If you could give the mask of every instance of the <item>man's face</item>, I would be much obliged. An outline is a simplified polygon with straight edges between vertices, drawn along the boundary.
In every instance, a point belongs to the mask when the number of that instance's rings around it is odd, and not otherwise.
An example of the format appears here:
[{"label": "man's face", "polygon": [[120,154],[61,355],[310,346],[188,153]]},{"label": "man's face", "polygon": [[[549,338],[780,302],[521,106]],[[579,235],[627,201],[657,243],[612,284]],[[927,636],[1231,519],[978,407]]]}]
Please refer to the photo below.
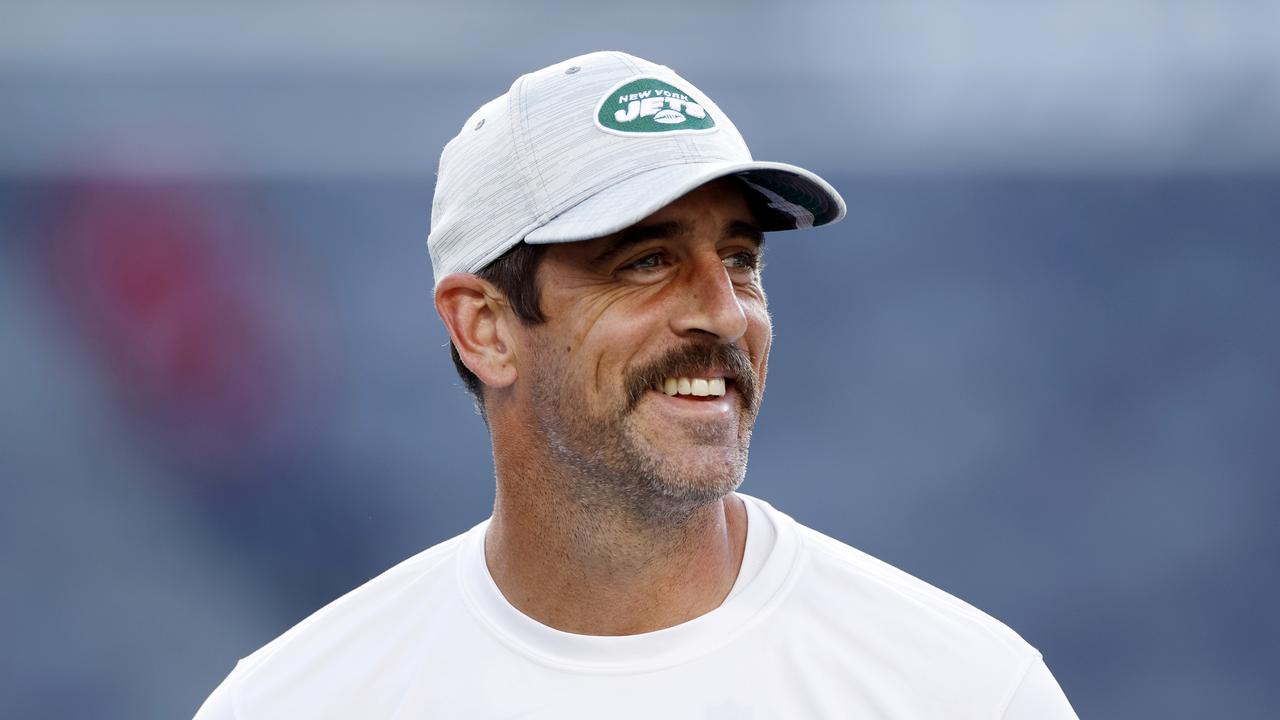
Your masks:
[{"label": "man's face", "polygon": [[566,489],[580,502],[618,506],[653,520],[676,519],[733,491],[745,474],[750,435],[763,391],[772,326],[759,276],[762,237],[736,180],[722,179],[699,188],[628,229],[605,238],[549,246],[537,273],[547,323],[523,327],[517,396],[526,403],[537,431],[545,437],[554,459],[579,479]]}]

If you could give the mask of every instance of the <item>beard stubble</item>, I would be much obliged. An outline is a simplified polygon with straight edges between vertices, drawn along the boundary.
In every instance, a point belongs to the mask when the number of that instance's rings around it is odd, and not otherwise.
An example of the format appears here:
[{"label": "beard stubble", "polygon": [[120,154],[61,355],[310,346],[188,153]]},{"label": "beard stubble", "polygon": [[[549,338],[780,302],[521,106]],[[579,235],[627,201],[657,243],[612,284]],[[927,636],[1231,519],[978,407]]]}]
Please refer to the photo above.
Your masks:
[{"label": "beard stubble", "polygon": [[[542,346],[535,356],[531,395],[536,429],[546,440],[552,459],[564,469],[561,489],[570,501],[584,509],[619,512],[652,527],[681,524],[698,509],[718,501],[739,486],[745,474],[751,429],[758,411],[761,389],[758,377],[746,351],[734,345],[693,343],[674,349],[628,374],[616,401],[599,410],[589,407],[583,382],[565,371],[561,356]],[[739,421],[728,438],[723,424],[681,427],[687,439],[706,445],[733,444],[728,461],[714,468],[690,467],[672,448],[656,447],[637,429],[637,411],[648,393],[666,377],[697,376],[711,367],[729,371],[740,403]]]}]

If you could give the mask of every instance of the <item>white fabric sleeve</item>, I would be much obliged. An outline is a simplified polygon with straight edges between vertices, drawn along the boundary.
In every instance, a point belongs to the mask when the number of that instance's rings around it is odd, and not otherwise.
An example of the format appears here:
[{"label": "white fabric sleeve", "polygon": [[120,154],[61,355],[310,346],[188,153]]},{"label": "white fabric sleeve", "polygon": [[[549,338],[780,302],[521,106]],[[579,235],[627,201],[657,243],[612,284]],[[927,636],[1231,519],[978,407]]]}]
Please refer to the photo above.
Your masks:
[{"label": "white fabric sleeve", "polygon": [[1002,716],[1002,720],[1079,720],[1058,683],[1044,663],[1042,658],[1038,658],[1031,664]]}]

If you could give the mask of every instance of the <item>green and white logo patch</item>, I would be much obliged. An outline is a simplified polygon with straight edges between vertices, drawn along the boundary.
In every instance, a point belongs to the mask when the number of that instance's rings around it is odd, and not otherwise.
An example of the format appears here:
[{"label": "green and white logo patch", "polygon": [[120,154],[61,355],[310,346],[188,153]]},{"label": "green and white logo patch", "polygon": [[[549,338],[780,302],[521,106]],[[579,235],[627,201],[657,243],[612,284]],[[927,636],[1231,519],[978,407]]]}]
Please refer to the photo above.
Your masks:
[{"label": "green and white logo patch", "polygon": [[601,99],[596,111],[596,125],[607,132],[625,135],[659,133],[707,133],[717,130],[716,123],[707,110],[687,93],[669,83],[653,78],[642,77],[627,81],[615,87]]}]

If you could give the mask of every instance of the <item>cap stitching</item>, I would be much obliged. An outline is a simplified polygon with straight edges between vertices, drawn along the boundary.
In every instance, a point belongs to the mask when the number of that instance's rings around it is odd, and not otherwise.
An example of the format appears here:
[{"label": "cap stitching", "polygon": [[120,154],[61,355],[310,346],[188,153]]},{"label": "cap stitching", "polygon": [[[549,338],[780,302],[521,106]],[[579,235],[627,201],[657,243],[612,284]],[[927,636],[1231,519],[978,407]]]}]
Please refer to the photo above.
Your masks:
[{"label": "cap stitching", "polygon": [[629,68],[633,74],[640,74],[643,72],[640,67],[631,61],[631,58],[622,53],[616,51],[612,53],[614,57],[620,60],[625,66]]},{"label": "cap stitching", "polygon": [[[530,162],[532,169],[537,175],[539,183],[539,194],[540,196],[535,204],[535,210],[541,207],[547,199],[547,184],[542,172],[542,168],[540,159],[536,151],[535,145],[531,140],[528,144],[529,150]],[[525,100],[524,93],[522,93],[521,102],[521,117],[524,122],[524,126],[527,130],[530,125],[527,121],[528,115],[528,105]]]},{"label": "cap stitching", "polygon": [[515,97],[515,103],[509,103],[515,154],[512,160],[518,168],[523,181],[522,190],[526,204],[526,210],[536,216],[541,201],[546,195],[546,185],[534,156],[533,145],[527,134],[526,111],[526,101],[524,87],[529,76],[525,74],[517,80],[510,91]]}]

